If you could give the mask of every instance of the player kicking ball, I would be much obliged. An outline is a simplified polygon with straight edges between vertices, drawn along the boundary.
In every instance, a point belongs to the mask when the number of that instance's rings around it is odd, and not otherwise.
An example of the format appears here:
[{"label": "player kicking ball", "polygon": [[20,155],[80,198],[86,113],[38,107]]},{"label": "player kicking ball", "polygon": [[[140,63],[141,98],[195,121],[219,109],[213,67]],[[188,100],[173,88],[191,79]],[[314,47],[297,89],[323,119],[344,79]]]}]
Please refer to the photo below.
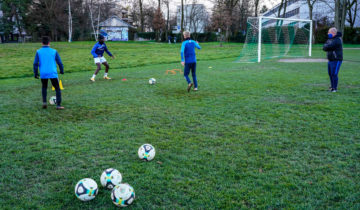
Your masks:
[{"label": "player kicking ball", "polygon": [[115,58],[108,49],[105,43],[105,39],[104,36],[101,35],[100,34],[98,43],[95,44],[91,52],[92,56],[93,54],[95,64],[97,65],[97,68],[95,72],[91,78],[89,79],[93,82],[95,82],[95,78],[98,73],[101,69],[101,65],[102,63],[105,67],[104,79],[109,80],[112,78],[108,77],[109,65],[107,62],[107,61],[103,55],[105,51],[110,57]]},{"label": "player kicking ball", "polygon": [[[181,64],[186,67],[184,67],[184,76],[188,84],[187,90],[189,93],[191,89],[193,85],[194,85],[194,91],[198,91],[198,86],[196,74],[196,59],[195,48],[201,49],[200,45],[196,42],[190,38],[190,31],[186,31],[183,33],[185,41],[182,43],[181,52]],[[189,77],[190,71],[191,71],[194,84],[191,82],[190,78]]]}]

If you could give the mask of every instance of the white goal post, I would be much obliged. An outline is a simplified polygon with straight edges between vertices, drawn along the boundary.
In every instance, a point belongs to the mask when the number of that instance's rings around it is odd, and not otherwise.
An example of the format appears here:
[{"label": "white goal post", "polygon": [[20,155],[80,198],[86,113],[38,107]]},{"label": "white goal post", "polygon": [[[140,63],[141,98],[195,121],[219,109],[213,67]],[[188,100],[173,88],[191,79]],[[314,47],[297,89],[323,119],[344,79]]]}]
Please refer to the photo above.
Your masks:
[{"label": "white goal post", "polygon": [[312,42],[313,24],[312,20],[299,19],[270,17],[264,16],[258,17],[249,17],[247,23],[246,39],[240,60],[245,61],[260,62],[264,58],[272,58],[286,56],[298,56],[296,57],[312,56]]}]

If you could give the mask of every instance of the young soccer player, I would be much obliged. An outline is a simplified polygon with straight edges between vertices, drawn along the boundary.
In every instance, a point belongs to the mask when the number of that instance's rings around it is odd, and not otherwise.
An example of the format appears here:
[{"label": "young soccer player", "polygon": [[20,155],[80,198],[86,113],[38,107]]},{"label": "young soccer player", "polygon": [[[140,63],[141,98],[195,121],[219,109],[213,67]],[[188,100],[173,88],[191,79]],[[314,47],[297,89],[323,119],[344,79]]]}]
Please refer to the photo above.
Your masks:
[{"label": "young soccer player", "polygon": [[331,86],[329,89],[332,92],[337,92],[338,80],[338,75],[343,59],[343,46],[341,36],[342,38],[342,33],[338,32],[336,28],[330,28],[328,32],[328,38],[327,42],[323,45],[323,50],[327,52],[328,64],[328,73],[330,78]]},{"label": "young soccer player", "polygon": [[97,68],[95,72],[91,78],[89,79],[93,82],[95,82],[95,78],[98,73],[101,69],[101,65],[102,63],[105,67],[105,73],[103,78],[107,80],[109,80],[112,78],[108,77],[109,65],[103,55],[105,51],[110,57],[114,58],[112,59],[116,58],[111,54],[106,45],[104,36],[100,35],[99,34],[99,39],[98,43],[95,44],[91,52],[92,56],[93,54],[95,64],[97,65]]},{"label": "young soccer player", "polygon": [[55,89],[56,93],[56,97],[57,109],[61,110],[65,108],[61,106],[61,90],[60,90],[56,63],[60,69],[60,74],[64,74],[64,68],[60,57],[58,53],[55,49],[50,48],[50,41],[49,37],[44,36],[46,37],[42,37],[42,49],[37,50],[33,66],[34,76],[37,80],[39,77],[38,70],[40,66],[40,76],[42,84],[42,90],[43,104],[42,108],[45,109],[47,108],[47,94],[48,80],[49,78]]},{"label": "young soccer player", "polygon": [[[192,86],[194,85],[194,91],[198,91],[198,86],[196,74],[196,59],[195,48],[201,49],[200,45],[196,42],[190,38],[190,31],[186,31],[183,33],[185,41],[182,43],[181,52],[181,63],[184,67],[185,65],[184,72],[184,76],[188,84],[187,90],[188,92],[190,91]],[[190,81],[189,75],[190,71],[191,71],[194,84]]]}]

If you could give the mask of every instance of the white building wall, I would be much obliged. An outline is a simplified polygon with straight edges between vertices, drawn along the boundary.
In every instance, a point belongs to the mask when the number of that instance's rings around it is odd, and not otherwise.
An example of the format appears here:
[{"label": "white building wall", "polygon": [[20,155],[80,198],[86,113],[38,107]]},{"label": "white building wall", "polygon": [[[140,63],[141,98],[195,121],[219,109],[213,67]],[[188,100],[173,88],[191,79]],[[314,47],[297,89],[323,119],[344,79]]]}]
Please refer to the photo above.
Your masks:
[{"label": "white building wall", "polygon": [[[285,18],[300,19],[310,19],[308,5],[306,0],[290,0],[286,10],[286,14]],[[313,20],[317,21],[325,17],[327,17],[328,21],[333,22],[335,14],[334,10],[335,4],[332,0],[325,3],[325,2],[319,1],[314,5],[313,12]],[[267,12],[262,15],[264,16],[273,17],[277,17],[279,5],[276,5],[275,7],[271,9]],[[360,27],[360,6],[358,9],[358,13],[356,21],[355,27]],[[283,13],[283,8],[280,14],[282,15]],[[345,25],[349,25],[348,21]]]}]

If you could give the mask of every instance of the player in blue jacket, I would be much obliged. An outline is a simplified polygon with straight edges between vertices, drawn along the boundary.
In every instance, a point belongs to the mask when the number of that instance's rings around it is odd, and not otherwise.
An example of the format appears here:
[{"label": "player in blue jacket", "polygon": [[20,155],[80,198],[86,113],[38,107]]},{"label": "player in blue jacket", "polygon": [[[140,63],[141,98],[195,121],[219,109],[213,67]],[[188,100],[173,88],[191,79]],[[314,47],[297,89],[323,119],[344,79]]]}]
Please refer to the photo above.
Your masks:
[{"label": "player in blue jacket", "polygon": [[[184,72],[184,76],[188,84],[187,90],[188,92],[190,91],[192,86],[194,85],[194,91],[198,91],[198,86],[196,74],[196,59],[195,48],[201,49],[200,45],[195,41],[190,39],[190,31],[186,31],[183,33],[185,41],[182,43],[181,52],[181,63],[184,67],[185,65]],[[190,71],[191,71],[194,84],[190,81],[189,75]]]},{"label": "player in blue jacket", "polygon": [[331,86],[329,89],[332,92],[337,92],[338,80],[338,74],[343,61],[343,54],[342,33],[338,32],[336,28],[330,28],[328,32],[328,39],[324,45],[323,48],[324,51],[327,52],[328,64],[328,73],[330,78]]},{"label": "player in blue jacket", "polygon": [[47,109],[47,94],[48,80],[49,78],[55,89],[56,93],[56,97],[57,109],[61,110],[65,108],[61,106],[61,91],[59,85],[57,70],[57,64],[60,69],[60,74],[64,74],[64,68],[60,57],[58,53],[55,49],[50,48],[50,42],[49,37],[42,37],[42,47],[36,53],[35,59],[33,65],[34,77],[39,80],[39,75],[38,70],[40,66],[40,76],[42,84],[43,109]]},{"label": "player in blue jacket", "polygon": [[101,69],[101,65],[102,63],[105,67],[105,73],[103,78],[107,80],[109,80],[112,78],[108,77],[109,65],[107,62],[107,61],[103,55],[105,51],[110,57],[115,58],[108,49],[105,43],[105,39],[104,36],[100,35],[99,34],[99,39],[98,43],[95,44],[91,52],[92,56],[93,54],[95,64],[97,65],[97,68],[90,80],[93,82],[95,82],[95,78],[98,73]]}]

